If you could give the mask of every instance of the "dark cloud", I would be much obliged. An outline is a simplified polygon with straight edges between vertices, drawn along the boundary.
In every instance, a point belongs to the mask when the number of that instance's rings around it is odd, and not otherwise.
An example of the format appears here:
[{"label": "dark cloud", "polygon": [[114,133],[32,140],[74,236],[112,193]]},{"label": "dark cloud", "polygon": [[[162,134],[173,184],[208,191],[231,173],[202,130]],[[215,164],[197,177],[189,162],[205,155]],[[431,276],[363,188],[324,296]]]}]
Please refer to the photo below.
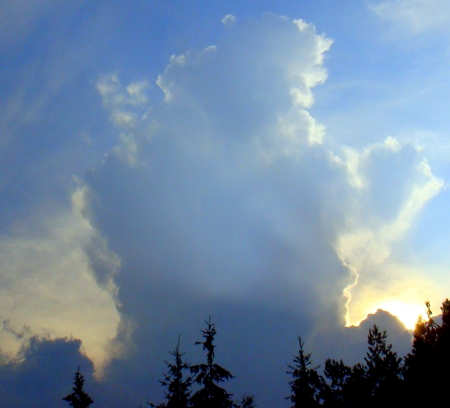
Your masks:
[{"label": "dark cloud", "polygon": [[93,369],[93,363],[80,352],[82,346],[80,340],[66,339],[46,340],[33,335],[24,346],[19,360],[0,365],[0,400],[1,406],[15,408],[26,406],[31,408],[38,407],[62,407],[66,404],[60,400],[66,395],[70,393],[74,374],[78,367],[85,376],[87,387],[95,382],[92,377]]}]

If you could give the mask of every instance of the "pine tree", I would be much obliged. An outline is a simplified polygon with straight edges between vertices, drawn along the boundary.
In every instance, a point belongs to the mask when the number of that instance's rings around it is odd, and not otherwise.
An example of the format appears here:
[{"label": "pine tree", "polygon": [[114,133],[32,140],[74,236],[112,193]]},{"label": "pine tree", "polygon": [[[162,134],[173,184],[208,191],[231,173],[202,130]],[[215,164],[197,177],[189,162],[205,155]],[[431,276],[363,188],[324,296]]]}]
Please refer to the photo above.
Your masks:
[{"label": "pine tree", "polygon": [[413,344],[411,353],[408,354],[405,359],[405,369],[404,371],[406,386],[409,392],[409,399],[412,404],[418,405],[427,404],[431,396],[426,396],[421,389],[429,389],[434,386],[435,381],[431,374],[435,371],[438,357],[436,347],[437,332],[439,327],[432,317],[432,313],[429,302],[426,302],[427,314],[428,320],[425,320],[420,316],[415,327]]},{"label": "pine tree", "polygon": [[211,323],[210,316],[209,320],[205,322],[207,326],[206,330],[201,330],[203,334],[202,336],[204,340],[194,343],[197,345],[202,345],[207,354],[207,360],[206,364],[201,364],[190,366],[191,373],[195,374],[194,382],[202,386],[191,398],[191,403],[193,408],[231,408],[235,406],[231,398],[233,396],[217,384],[221,383],[235,377],[230,372],[214,362],[215,350],[214,340],[216,335],[215,323]]},{"label": "pine tree", "polygon": [[325,361],[324,373],[326,377],[330,382],[328,386],[326,384],[323,395],[325,402],[324,406],[331,407],[335,407],[337,408],[346,407],[347,396],[348,392],[347,388],[352,374],[352,368],[345,365],[342,360],[338,361],[330,359]]},{"label": "pine tree", "polygon": [[319,407],[324,383],[322,378],[318,373],[316,369],[308,367],[312,364],[311,357],[311,353],[306,354],[304,350],[304,344],[299,336],[299,354],[294,356],[294,365],[289,365],[290,370],[286,372],[294,378],[289,384],[291,388],[291,395],[284,397],[293,403],[292,408],[309,407]]},{"label": "pine tree", "polygon": [[439,393],[424,392],[424,390],[445,390],[450,381],[450,373],[448,368],[450,365],[450,302],[447,298],[442,304],[441,309],[441,324],[438,324],[432,317],[432,312],[430,306],[430,302],[426,302],[427,314],[427,320],[419,319],[415,327],[412,351],[406,356],[404,373],[409,403],[414,406],[438,406],[442,397]]},{"label": "pine tree", "polygon": [[73,391],[74,392],[61,399],[68,402],[71,407],[78,408],[86,408],[94,402],[89,396],[88,394],[84,392],[83,388],[84,382],[84,376],[79,372],[80,367],[79,366],[77,372],[75,373],[75,377]]},{"label": "pine tree", "polygon": [[387,343],[387,331],[380,332],[375,324],[369,331],[368,340],[369,347],[365,359],[365,376],[367,384],[367,388],[371,406],[377,407],[388,403],[399,407],[400,401],[394,401],[395,396],[399,395],[402,386],[401,369],[401,363],[402,359],[398,357],[396,352],[392,351],[392,345]]},{"label": "pine tree", "polygon": [[176,359],[174,363],[165,362],[169,369],[167,374],[164,374],[164,380],[160,380],[161,385],[167,388],[165,395],[167,400],[167,404],[161,404],[157,406],[153,404],[149,403],[150,406],[154,408],[185,408],[189,407],[189,403],[191,391],[190,389],[192,382],[192,377],[184,378],[183,372],[189,369],[190,365],[182,361],[182,356],[185,354],[180,352],[179,348],[180,340],[179,336],[177,345],[174,351],[169,353]]},{"label": "pine tree", "polygon": [[324,374],[331,383],[325,386],[324,397],[326,407],[365,408],[369,407],[390,406],[401,407],[404,402],[403,397],[404,387],[402,372],[401,360],[392,349],[392,345],[387,343],[387,335],[386,331],[381,332],[375,324],[369,331],[368,338],[368,351],[365,358],[365,364],[357,363],[351,368],[334,360],[326,360]]}]

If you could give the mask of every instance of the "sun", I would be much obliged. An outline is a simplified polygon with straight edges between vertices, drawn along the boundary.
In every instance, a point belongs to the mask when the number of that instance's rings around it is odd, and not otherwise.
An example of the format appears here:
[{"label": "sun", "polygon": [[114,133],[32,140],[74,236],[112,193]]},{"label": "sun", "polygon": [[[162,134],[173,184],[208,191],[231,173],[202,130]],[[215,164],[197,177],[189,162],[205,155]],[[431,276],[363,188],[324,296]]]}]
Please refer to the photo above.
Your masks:
[{"label": "sun", "polygon": [[419,316],[426,320],[426,310],[424,304],[411,303],[407,303],[399,301],[387,301],[380,304],[377,308],[387,311],[398,318],[405,326],[408,330],[414,330],[416,324],[418,320]]}]

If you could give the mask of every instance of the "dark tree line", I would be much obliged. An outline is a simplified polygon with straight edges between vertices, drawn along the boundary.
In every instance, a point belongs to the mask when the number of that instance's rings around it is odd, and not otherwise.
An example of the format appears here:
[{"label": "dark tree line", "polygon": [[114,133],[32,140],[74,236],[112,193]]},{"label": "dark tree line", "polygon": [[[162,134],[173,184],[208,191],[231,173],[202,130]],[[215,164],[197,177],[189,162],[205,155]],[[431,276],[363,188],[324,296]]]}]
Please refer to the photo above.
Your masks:
[{"label": "dark tree line", "polygon": [[[348,366],[341,360],[327,359],[324,365],[322,374],[318,368],[312,365],[311,353],[305,353],[304,344],[299,337],[299,350],[288,367],[290,394],[284,398],[290,401],[292,408],[327,407],[333,408],[418,407],[432,407],[447,406],[442,401],[450,384],[450,302],[447,298],[442,304],[439,324],[433,317],[429,302],[426,303],[427,311],[427,320],[421,319],[416,324],[411,352],[403,359],[398,357],[387,340],[387,333],[374,325],[368,334],[368,349],[363,363]],[[170,353],[175,359],[172,363],[166,362],[168,370],[160,382],[165,389],[165,402],[158,405],[147,403],[151,408],[252,408],[256,406],[254,396],[245,396],[237,403],[221,384],[235,377],[230,372],[215,362],[215,337],[217,333],[214,323],[209,319],[202,333],[202,340],[194,344],[201,345],[206,354],[206,363],[191,365],[183,361],[183,354],[179,350],[180,338],[174,351]],[[75,408],[87,408],[94,402],[83,390],[84,379],[78,370],[75,374],[73,393],[62,399]]]},{"label": "dark tree line", "polygon": [[294,379],[290,382],[291,395],[287,397],[292,403],[291,408],[311,407],[354,408],[395,407],[439,407],[448,405],[448,401],[444,404],[445,393],[450,383],[450,302],[447,298],[441,306],[441,322],[437,323],[433,318],[429,302],[426,303],[428,319],[424,320],[420,319],[415,327],[412,351],[402,360],[392,349],[392,345],[387,343],[387,331],[381,332],[375,324],[368,332],[368,349],[363,363],[358,363],[352,367],[345,365],[342,360],[338,361],[331,359],[325,361],[323,375],[319,374],[318,367],[312,368],[311,354],[305,354],[301,340],[298,355],[294,356],[294,364],[288,372]]},{"label": "dark tree line", "polygon": [[[391,345],[387,343],[387,336],[386,331],[380,332],[375,324],[369,331],[368,338],[368,350],[364,359],[364,363],[358,363],[352,367],[345,365],[342,360],[327,359],[325,363],[323,376],[318,373],[318,368],[310,368],[311,362],[309,353],[302,361],[299,357],[304,353],[301,345],[299,354],[296,358],[298,368],[292,373],[295,379],[291,383],[292,394],[289,398],[293,403],[292,407],[317,407],[321,406],[337,408],[352,407],[401,407],[403,403],[403,376],[402,361],[392,349]],[[301,387],[296,386],[301,383]]]}]

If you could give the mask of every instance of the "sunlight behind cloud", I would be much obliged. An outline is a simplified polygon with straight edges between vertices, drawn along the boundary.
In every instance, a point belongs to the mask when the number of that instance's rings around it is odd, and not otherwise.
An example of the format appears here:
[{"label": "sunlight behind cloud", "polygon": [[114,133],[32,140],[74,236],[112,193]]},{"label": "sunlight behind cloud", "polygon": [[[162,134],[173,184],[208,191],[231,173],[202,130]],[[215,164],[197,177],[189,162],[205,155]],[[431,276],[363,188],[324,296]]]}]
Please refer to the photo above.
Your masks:
[{"label": "sunlight behind cloud", "polygon": [[[394,268],[390,268],[390,276],[384,275],[383,269],[387,269],[391,261],[393,246],[404,238],[427,201],[439,193],[445,183],[433,174],[426,160],[420,157],[420,152],[412,150],[410,145],[401,146],[393,137],[388,137],[383,144],[374,144],[366,148],[360,154],[348,148],[344,148],[344,159],[332,157],[333,161],[347,170],[349,183],[355,189],[354,212],[347,214],[348,232],[340,232],[336,242],[336,253],[345,265],[351,270],[354,277],[343,293],[347,300],[346,325],[353,325],[380,307],[380,301],[384,304],[387,294],[381,291],[389,291],[391,295],[403,297],[401,293],[392,293],[393,288],[399,287],[400,282],[410,285],[412,276],[407,277]],[[388,283],[380,291],[366,282],[382,282],[384,278]],[[387,187],[395,179],[399,180],[395,186],[396,190],[389,191]],[[397,307],[395,311],[402,314],[401,318],[407,319],[405,310]],[[406,298],[407,303],[413,300],[419,302],[424,301],[415,297]],[[403,169],[396,167],[399,161],[404,163]],[[414,282],[420,286],[420,276]],[[363,292],[364,296],[356,295]],[[395,314],[393,310],[387,310]]]},{"label": "sunlight behind cloud", "polygon": [[180,332],[187,360],[195,364],[203,353],[195,344],[206,316],[218,323],[219,357],[236,377],[230,389],[235,397],[254,392],[258,408],[279,407],[286,392],[286,378],[275,373],[285,372],[301,334],[317,366],[330,357],[353,364],[366,353],[367,330],[377,323],[402,357],[410,350],[413,325],[428,299],[436,313],[449,291],[450,192],[442,179],[450,179],[447,102],[450,85],[448,73],[449,2],[432,0],[345,0],[333,9],[317,2],[241,2],[99,1],[18,0],[6,2],[0,20],[2,92],[0,96],[0,204],[0,318],[4,323],[0,338],[0,400],[9,407],[54,407],[69,390],[78,365],[86,376],[86,388],[100,407],[138,406],[164,400],[164,389],[158,381]]},{"label": "sunlight behind cloud", "polygon": [[379,309],[385,310],[399,318],[408,329],[413,329],[418,317],[426,312],[425,301],[429,300],[433,306],[435,310],[448,295],[448,288],[450,284],[450,278],[445,274],[440,275],[440,285],[436,284],[431,277],[434,271],[432,267],[423,265],[419,269],[405,263],[397,263],[388,259],[382,263],[364,268],[357,285],[352,292],[352,302],[349,306],[350,318],[347,325],[357,325],[369,315]]},{"label": "sunlight behind cloud", "polygon": [[394,300],[381,303],[379,307],[380,309],[388,311],[392,314],[396,316],[400,319],[407,329],[412,330],[414,329],[419,317],[426,319],[426,313],[425,309],[424,304],[412,303],[408,304],[395,300]]},{"label": "sunlight behind cloud", "polygon": [[[19,333],[25,326],[32,335],[52,339],[63,337],[81,339],[86,355],[94,362],[97,375],[101,377],[104,366],[114,354],[112,342],[116,336],[120,319],[116,303],[116,288],[112,280],[105,275],[101,281],[95,278],[92,272],[91,260],[86,255],[87,248],[97,256],[97,269],[102,267],[112,275],[119,265],[118,259],[108,251],[91,226],[82,216],[79,210],[83,207],[82,192],[77,190],[73,197],[74,211],[64,212],[53,216],[51,220],[37,221],[44,234],[37,236],[22,226],[20,234],[14,237],[3,235],[0,240],[1,272],[0,307],[2,320],[7,321],[12,331]],[[0,335],[3,353],[7,353],[13,360],[21,348],[22,343],[7,331],[2,331]]]}]

